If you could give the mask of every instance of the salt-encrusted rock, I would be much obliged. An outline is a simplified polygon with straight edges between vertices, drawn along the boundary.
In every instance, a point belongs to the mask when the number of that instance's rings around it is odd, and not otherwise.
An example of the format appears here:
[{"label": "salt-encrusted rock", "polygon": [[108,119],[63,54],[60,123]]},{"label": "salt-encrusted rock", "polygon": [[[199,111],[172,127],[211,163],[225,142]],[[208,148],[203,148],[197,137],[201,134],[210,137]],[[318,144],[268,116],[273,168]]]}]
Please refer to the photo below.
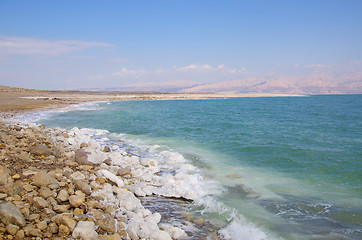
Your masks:
[{"label": "salt-encrusted rock", "polygon": [[73,232],[72,237],[75,238],[80,238],[86,240],[97,240],[99,236],[98,237],[98,233],[95,230],[95,226],[94,222],[86,221],[79,221]]},{"label": "salt-encrusted rock", "polygon": [[80,190],[84,193],[88,195],[92,194],[91,193],[91,188],[86,181],[82,180],[79,180],[75,182],[75,187]]},{"label": "salt-encrusted rock", "polygon": [[102,229],[109,233],[111,233],[113,234],[117,232],[117,220],[111,217],[106,217],[96,222],[97,225]]},{"label": "salt-encrusted rock", "polygon": [[3,166],[0,166],[0,185],[4,185],[10,183],[14,182],[13,181],[13,180],[10,175],[10,170],[7,168]]},{"label": "salt-encrusted rock", "polygon": [[123,180],[115,175],[111,172],[107,170],[102,169],[104,170],[99,170],[98,173],[102,176],[106,178],[110,181],[116,184],[117,184],[118,187],[123,187],[124,185],[124,184]]},{"label": "salt-encrusted rock", "polygon": [[68,201],[69,197],[69,195],[67,191],[63,189],[64,190],[61,190],[58,194],[57,198],[58,202],[63,202]]},{"label": "salt-encrusted rock", "polygon": [[48,156],[52,154],[53,154],[52,150],[47,146],[44,144],[35,144],[35,146],[30,147],[29,152],[34,155],[37,156]]},{"label": "salt-encrusted rock", "polygon": [[49,174],[44,171],[39,171],[39,172],[35,174],[32,178],[34,185],[39,186],[37,187],[47,186],[51,184],[56,184],[58,183],[56,179]]},{"label": "salt-encrusted rock", "polygon": [[36,208],[41,209],[48,207],[49,205],[47,201],[41,197],[36,197],[33,199],[33,203]]},{"label": "salt-encrusted rock", "polygon": [[80,164],[85,165],[93,165],[93,163],[88,160],[88,156],[89,152],[87,152],[83,149],[78,149],[77,151],[76,149],[75,156],[75,161]]},{"label": "salt-encrusted rock", "polygon": [[170,224],[160,224],[160,228],[167,232],[172,238],[173,239],[183,239],[187,237],[187,235],[184,230],[181,229],[173,226]]},{"label": "salt-encrusted rock", "polygon": [[13,225],[14,224],[10,224],[6,226],[6,231],[11,235],[15,235],[18,230],[20,229],[19,226]]},{"label": "salt-encrusted rock", "polygon": [[85,196],[82,194],[78,195],[73,195],[69,197],[69,202],[72,207],[78,207],[82,205],[85,201]]},{"label": "salt-encrusted rock", "polygon": [[0,204],[0,219],[5,225],[12,224],[16,225],[20,227],[25,226],[25,220],[22,214],[17,207],[13,204],[9,202],[5,202]]}]

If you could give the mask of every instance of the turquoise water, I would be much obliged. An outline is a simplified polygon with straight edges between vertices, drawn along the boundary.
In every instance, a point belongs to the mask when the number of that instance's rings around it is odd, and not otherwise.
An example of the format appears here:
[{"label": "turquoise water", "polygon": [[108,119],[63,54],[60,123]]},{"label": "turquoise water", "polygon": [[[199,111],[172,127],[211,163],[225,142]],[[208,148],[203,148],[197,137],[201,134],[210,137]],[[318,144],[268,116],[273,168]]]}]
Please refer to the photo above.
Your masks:
[{"label": "turquoise water", "polygon": [[242,98],[164,101],[138,101],[103,103],[96,103],[85,109],[54,114],[38,121],[52,127],[58,126],[64,128],[81,127],[103,129],[116,133],[122,133],[125,140],[137,146],[159,145],[181,153],[189,161],[200,169],[204,178],[213,180],[218,186],[219,191],[195,202],[196,208],[204,216],[222,227],[225,238],[238,239],[362,239],[362,95],[333,95],[327,96],[258,98]]}]

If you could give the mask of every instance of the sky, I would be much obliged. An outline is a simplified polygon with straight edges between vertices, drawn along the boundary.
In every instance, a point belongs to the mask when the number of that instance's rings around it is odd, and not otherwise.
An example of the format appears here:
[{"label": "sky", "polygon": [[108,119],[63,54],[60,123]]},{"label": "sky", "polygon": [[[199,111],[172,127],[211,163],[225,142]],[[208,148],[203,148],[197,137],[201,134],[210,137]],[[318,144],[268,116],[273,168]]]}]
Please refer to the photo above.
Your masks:
[{"label": "sky", "polygon": [[220,1],[184,0],[138,0],[130,1],[114,0],[98,1],[88,0],[38,1],[2,0],[0,4],[0,85],[48,90],[73,89],[135,88],[145,86],[189,87],[203,85],[216,85],[221,82],[240,81],[255,79],[291,79],[295,83],[317,75],[339,76],[338,82],[351,81],[347,76],[353,75],[354,84],[360,86],[362,76],[362,0],[262,0],[238,1],[224,0]]}]

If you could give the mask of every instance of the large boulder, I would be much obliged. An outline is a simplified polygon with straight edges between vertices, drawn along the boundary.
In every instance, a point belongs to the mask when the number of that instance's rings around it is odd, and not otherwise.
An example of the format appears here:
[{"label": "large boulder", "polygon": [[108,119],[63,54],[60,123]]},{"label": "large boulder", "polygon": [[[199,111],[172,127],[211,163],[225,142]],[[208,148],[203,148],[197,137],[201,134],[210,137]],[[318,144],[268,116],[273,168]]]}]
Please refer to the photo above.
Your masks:
[{"label": "large boulder", "polygon": [[87,240],[96,240],[99,238],[98,234],[95,230],[96,227],[95,226],[94,222],[86,221],[79,221],[76,226],[73,232],[72,237],[75,238],[79,238]]},{"label": "large boulder", "polygon": [[18,208],[13,204],[9,202],[5,202],[0,204],[0,219],[5,225],[12,224],[21,227],[25,226],[25,221],[24,217]]}]

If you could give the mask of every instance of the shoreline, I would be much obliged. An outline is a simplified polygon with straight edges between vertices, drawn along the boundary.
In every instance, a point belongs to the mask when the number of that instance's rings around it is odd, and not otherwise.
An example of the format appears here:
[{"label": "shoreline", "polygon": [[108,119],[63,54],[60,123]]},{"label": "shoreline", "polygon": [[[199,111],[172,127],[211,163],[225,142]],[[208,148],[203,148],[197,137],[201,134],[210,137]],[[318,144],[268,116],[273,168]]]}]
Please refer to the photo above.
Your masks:
[{"label": "shoreline", "polygon": [[[175,219],[178,224],[174,225],[167,222],[171,218],[164,209],[159,209],[163,213],[163,217],[151,203],[158,199],[166,203],[165,208],[169,198],[169,203],[186,200],[185,204],[195,196],[188,192],[181,193],[173,191],[175,185],[164,188],[170,179],[163,179],[159,176],[160,166],[157,160],[138,157],[130,153],[114,149],[94,140],[77,128],[71,130],[57,129],[49,129],[42,125],[17,120],[13,117],[23,114],[38,112],[70,106],[71,104],[51,104],[32,107],[27,105],[20,110],[3,113],[0,119],[0,149],[2,181],[0,185],[0,237],[11,239],[28,239],[39,237],[46,239],[60,237],[64,237],[88,239],[190,239],[197,238],[220,239],[216,228],[201,218],[194,219],[184,210],[188,209],[181,206]],[[151,188],[147,186],[156,177],[159,182]],[[17,216],[12,216],[6,208],[15,209]],[[92,101],[81,101],[76,103],[94,102],[94,98],[85,98]],[[183,229],[180,224],[185,227],[193,226],[193,230]],[[183,181],[171,175],[172,181]],[[37,152],[33,148],[37,148],[41,152]],[[23,103],[28,103],[27,97]],[[38,181],[39,175],[42,180]],[[150,196],[151,201],[146,199]]]},{"label": "shoreline", "polygon": [[71,105],[88,102],[109,101],[124,101],[147,100],[180,100],[195,99],[218,98],[252,97],[301,97],[307,95],[291,94],[256,93],[234,93],[230,92],[220,93],[173,93],[151,92],[106,92],[84,91],[55,91],[35,90],[0,86],[0,100],[2,104],[0,106],[0,117],[12,117],[18,114],[22,114],[31,111],[41,111],[59,108]]}]

